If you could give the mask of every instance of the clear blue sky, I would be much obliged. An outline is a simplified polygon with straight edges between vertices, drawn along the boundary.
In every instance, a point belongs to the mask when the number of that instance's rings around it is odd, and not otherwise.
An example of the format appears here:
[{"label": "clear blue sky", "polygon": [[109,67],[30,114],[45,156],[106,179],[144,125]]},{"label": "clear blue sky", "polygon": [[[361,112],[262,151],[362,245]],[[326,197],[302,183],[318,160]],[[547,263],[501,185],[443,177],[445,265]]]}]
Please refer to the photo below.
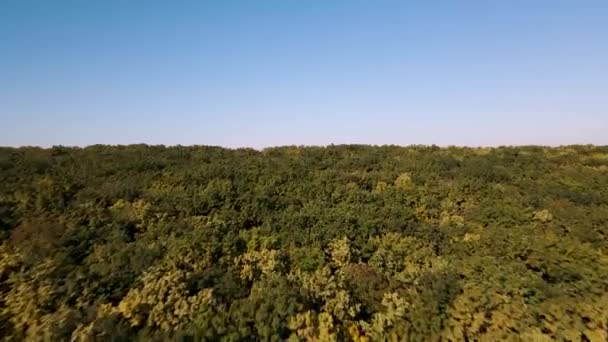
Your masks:
[{"label": "clear blue sky", "polygon": [[473,145],[567,144],[590,143],[608,145],[608,1],[563,0],[455,1],[312,0],[240,1],[123,1],[1,0],[0,5],[0,145],[69,145],[145,143],[154,144],[200,144],[259,147],[290,144],[321,145],[333,143]]}]

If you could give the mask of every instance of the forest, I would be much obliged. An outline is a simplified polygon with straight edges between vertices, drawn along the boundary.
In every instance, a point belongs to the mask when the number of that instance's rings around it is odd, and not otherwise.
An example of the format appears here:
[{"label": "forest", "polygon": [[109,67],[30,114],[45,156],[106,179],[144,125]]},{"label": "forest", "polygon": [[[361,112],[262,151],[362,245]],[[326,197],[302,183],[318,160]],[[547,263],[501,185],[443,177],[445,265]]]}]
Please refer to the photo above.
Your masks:
[{"label": "forest", "polygon": [[0,335],[3,341],[527,341],[608,341],[608,146],[581,145],[554,147],[532,146],[483,148],[468,147],[333,145],[321,147],[284,146],[260,150],[200,146],[97,145],[86,147],[0,147]]}]

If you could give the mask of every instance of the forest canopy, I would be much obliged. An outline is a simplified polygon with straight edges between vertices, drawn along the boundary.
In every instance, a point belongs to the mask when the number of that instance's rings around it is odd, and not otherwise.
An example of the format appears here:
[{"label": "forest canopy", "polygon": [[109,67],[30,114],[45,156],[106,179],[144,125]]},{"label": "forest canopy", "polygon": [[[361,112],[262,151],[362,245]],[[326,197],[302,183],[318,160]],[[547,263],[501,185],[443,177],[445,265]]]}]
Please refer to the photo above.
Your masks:
[{"label": "forest canopy", "polygon": [[151,341],[171,339],[205,341],[393,341],[533,340],[608,341],[608,146],[458,148],[345,145],[321,147],[281,147],[259,150],[196,146],[95,146],[83,148],[0,148],[0,333],[4,340]]}]

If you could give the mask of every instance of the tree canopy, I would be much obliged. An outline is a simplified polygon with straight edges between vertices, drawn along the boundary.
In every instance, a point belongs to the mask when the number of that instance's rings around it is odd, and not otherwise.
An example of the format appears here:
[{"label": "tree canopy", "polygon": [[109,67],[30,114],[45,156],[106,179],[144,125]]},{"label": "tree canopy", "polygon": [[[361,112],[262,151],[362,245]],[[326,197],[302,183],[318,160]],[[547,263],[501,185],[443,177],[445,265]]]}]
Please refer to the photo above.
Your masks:
[{"label": "tree canopy", "polygon": [[82,148],[0,148],[0,333],[5,340],[138,341],[182,340],[209,341],[461,341],[465,340],[608,341],[608,146],[457,148],[344,145],[321,147],[288,146],[258,150],[197,146],[97,146]]}]

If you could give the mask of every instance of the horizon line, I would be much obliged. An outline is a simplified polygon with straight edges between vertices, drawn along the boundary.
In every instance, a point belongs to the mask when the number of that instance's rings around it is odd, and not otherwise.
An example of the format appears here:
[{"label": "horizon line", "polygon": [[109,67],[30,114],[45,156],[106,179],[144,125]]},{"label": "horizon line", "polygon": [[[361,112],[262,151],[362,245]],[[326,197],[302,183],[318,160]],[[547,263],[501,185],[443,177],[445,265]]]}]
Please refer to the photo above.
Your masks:
[{"label": "horizon line", "polygon": [[233,146],[206,144],[163,144],[139,142],[140,143],[128,143],[108,144],[102,143],[82,145],[65,145],[61,144],[47,145],[0,145],[0,149],[39,149],[48,150],[56,148],[79,149],[84,149],[96,147],[131,147],[140,146],[151,147],[174,148],[178,147],[193,148],[207,147],[208,148],[219,148],[229,150],[251,150],[262,151],[271,149],[290,148],[319,148],[342,147],[389,147],[410,148],[414,147],[433,148],[447,149],[451,148],[470,149],[488,149],[511,148],[533,147],[550,148],[585,147],[608,147],[607,145],[588,143],[558,144],[560,145],[550,144],[545,145],[541,144],[475,145],[437,144],[378,144],[356,143],[305,144],[271,145],[261,147],[247,146]]}]

